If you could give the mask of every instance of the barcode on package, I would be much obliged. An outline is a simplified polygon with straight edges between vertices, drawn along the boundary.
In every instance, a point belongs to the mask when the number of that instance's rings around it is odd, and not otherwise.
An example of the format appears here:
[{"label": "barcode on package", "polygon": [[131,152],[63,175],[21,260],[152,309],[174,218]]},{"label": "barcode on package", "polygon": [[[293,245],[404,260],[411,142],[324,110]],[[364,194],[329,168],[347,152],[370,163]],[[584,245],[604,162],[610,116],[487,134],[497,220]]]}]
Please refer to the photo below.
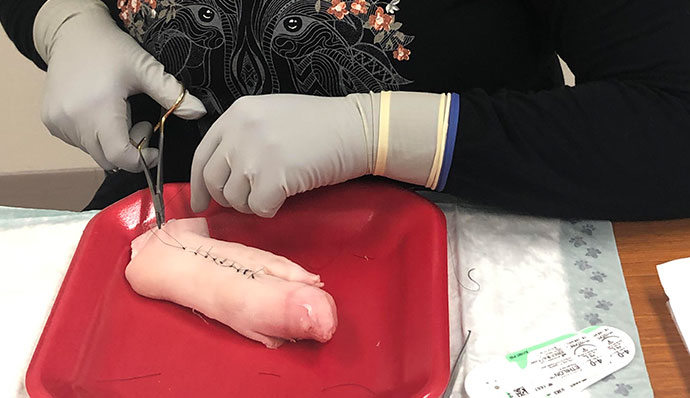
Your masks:
[{"label": "barcode on package", "polygon": [[524,387],[519,387],[519,388],[514,390],[514,392],[517,398],[524,397],[525,397],[530,394],[528,392]]}]

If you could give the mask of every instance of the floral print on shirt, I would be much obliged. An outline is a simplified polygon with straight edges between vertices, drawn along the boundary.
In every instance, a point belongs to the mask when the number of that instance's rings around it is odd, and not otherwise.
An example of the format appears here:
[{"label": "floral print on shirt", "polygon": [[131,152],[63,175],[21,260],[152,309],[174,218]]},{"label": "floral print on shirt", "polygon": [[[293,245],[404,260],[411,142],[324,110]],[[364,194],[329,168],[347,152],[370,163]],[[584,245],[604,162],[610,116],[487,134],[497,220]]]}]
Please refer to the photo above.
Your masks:
[{"label": "floral print on shirt", "polygon": [[[401,32],[402,23],[396,22],[394,12],[401,10],[398,6],[401,0],[393,0],[389,2],[369,2],[365,0],[351,0],[348,7],[348,1],[336,0],[331,0],[331,6],[325,11],[329,14],[340,20],[342,20],[346,15],[351,14],[358,17],[363,23],[364,28],[371,30],[375,34],[373,43],[378,45],[386,51],[390,51],[394,60],[401,61],[408,61],[412,51],[404,46],[411,41],[408,36]],[[316,10],[320,12],[322,0],[316,0]]]},{"label": "floral print on shirt", "polygon": [[406,7],[398,0],[373,1],[369,0],[117,0],[120,17],[127,31],[173,75],[203,102],[209,112],[209,120],[219,116],[240,96],[286,92],[322,96],[343,96],[356,92],[396,91],[414,82],[398,72],[398,64],[412,60],[410,46],[416,38],[403,32],[398,11]]}]

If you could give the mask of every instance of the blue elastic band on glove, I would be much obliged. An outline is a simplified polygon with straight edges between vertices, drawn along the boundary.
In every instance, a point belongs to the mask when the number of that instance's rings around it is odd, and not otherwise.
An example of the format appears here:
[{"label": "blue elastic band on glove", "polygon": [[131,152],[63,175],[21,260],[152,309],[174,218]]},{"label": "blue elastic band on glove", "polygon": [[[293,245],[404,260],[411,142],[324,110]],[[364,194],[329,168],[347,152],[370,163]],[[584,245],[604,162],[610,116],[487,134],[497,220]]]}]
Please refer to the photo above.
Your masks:
[{"label": "blue elastic band on glove", "polygon": [[460,95],[456,93],[452,93],[448,128],[445,149],[441,172],[438,184],[436,190],[439,191],[443,191],[445,187],[452,162],[453,155],[457,132],[459,119],[460,107]]}]

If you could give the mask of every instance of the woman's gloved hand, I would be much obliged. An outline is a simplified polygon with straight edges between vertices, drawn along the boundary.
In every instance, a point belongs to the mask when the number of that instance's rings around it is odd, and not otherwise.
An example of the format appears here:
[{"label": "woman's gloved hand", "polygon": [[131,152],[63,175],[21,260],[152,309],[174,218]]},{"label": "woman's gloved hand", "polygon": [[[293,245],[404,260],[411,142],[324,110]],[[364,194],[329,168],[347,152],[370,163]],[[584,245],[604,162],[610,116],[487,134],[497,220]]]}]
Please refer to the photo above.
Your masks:
[{"label": "woman's gloved hand", "polygon": [[[136,148],[129,143],[131,124],[127,98],[144,92],[166,109],[172,106],[181,92],[181,85],[173,76],[164,72],[164,67],[132,38],[118,27],[110,15],[107,7],[99,0],[50,0],[39,11],[34,24],[34,41],[37,51],[48,65],[42,109],[42,120],[52,135],[89,153],[98,164],[106,170],[121,168],[131,172],[141,171]],[[207,111],[197,98],[187,94],[181,106],[175,111],[175,115],[187,119],[201,118]],[[144,156],[149,164],[154,164],[158,154],[155,148],[144,149]],[[136,128],[135,135],[142,135],[141,129],[151,129],[149,124]]]},{"label": "woman's gloved hand", "polygon": [[212,196],[221,205],[265,217],[272,217],[287,197],[319,187],[338,183],[372,173],[415,184],[432,186],[429,177],[438,161],[439,111],[445,112],[450,104],[448,95],[397,92],[380,94],[352,94],[345,97],[320,97],[304,95],[282,94],[243,97],[236,101],[212,126],[196,150],[191,172],[192,208],[196,213],[206,209]]}]

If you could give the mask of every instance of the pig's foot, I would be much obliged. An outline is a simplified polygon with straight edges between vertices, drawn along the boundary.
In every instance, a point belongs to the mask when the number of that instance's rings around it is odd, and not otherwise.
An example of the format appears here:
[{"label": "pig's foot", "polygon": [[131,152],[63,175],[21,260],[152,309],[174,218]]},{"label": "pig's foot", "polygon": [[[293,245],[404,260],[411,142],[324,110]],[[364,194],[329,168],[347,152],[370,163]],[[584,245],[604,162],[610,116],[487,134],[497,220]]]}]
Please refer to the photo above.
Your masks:
[{"label": "pig's foot", "polygon": [[198,310],[206,315],[227,325],[249,338],[259,341],[272,348],[280,346],[285,340],[300,339],[313,339],[324,342],[331,338],[337,324],[336,309],[332,297],[320,288],[322,284],[318,275],[311,274],[298,265],[283,257],[235,243],[225,242],[209,238],[205,219],[188,219],[168,222],[161,230],[154,229],[135,239],[132,244],[133,257],[126,270],[126,277],[135,291],[143,296],[171,301]]}]

